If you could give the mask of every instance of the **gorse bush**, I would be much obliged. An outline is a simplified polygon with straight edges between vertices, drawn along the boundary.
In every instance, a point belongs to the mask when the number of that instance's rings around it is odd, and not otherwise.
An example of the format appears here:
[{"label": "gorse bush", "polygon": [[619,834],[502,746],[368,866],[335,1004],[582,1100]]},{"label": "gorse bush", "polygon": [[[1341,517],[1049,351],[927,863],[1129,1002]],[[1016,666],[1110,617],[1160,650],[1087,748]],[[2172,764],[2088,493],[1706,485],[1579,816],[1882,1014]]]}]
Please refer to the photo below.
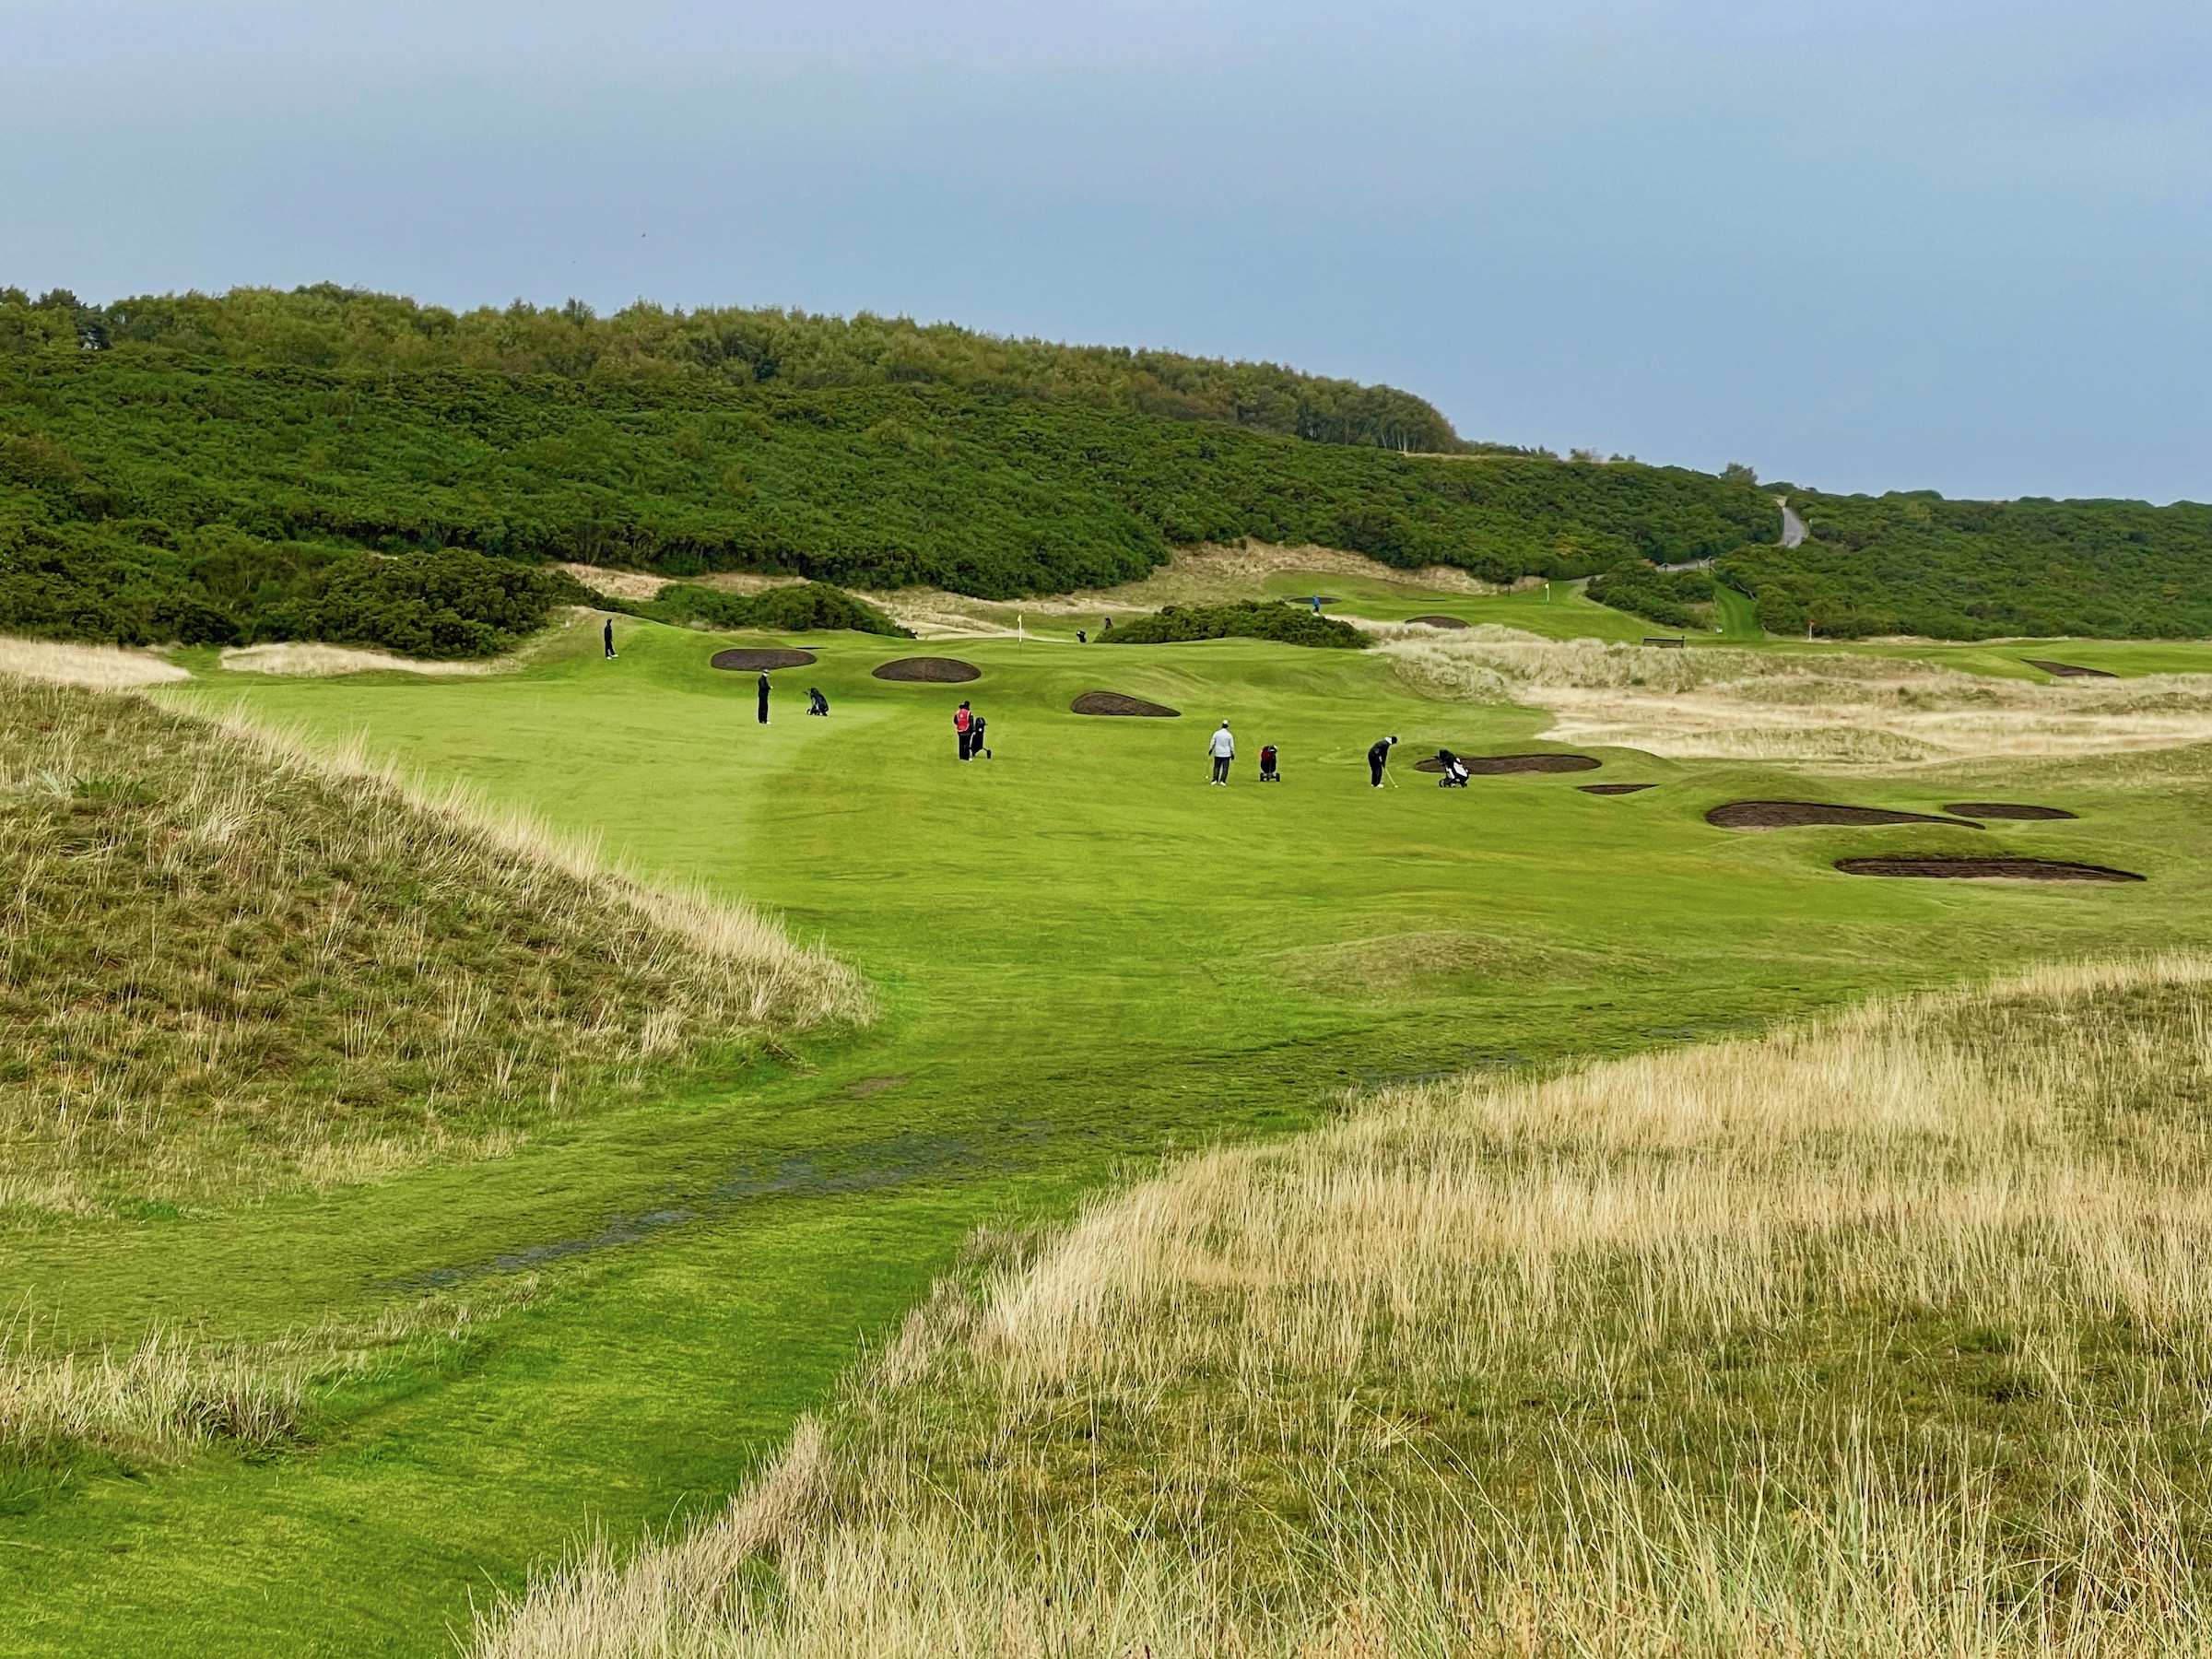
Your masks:
[{"label": "gorse bush", "polygon": [[[1714,600],[1714,582],[1710,570],[1662,571],[1644,563],[1629,563],[1599,575],[1587,583],[1586,595],[1594,601],[1677,629],[1708,625],[1710,609]],[[1702,614],[1696,606],[1709,607]]]},{"label": "gorse bush", "polygon": [[722,629],[753,628],[781,632],[840,629],[910,638],[912,633],[871,605],[831,585],[815,582],[772,588],[754,595],[734,594],[680,582],[665,586],[652,600],[623,606],[634,614],[677,624],[700,622]]},{"label": "gorse bush", "polygon": [[478,657],[514,648],[563,604],[590,603],[594,596],[566,573],[451,547],[399,558],[312,545],[259,543],[224,527],[181,535],[155,520],[52,524],[0,522],[0,631],[37,638],[98,641],[124,644],[239,644],[278,640],[312,640],[379,647],[425,658]]},{"label": "gorse bush", "polygon": [[1099,637],[1107,643],[1137,644],[1202,641],[1230,637],[1248,637],[1312,647],[1361,649],[1370,643],[1369,637],[1348,623],[1313,614],[1302,606],[1277,602],[1256,602],[1199,606],[1170,606],[1102,632]]}]

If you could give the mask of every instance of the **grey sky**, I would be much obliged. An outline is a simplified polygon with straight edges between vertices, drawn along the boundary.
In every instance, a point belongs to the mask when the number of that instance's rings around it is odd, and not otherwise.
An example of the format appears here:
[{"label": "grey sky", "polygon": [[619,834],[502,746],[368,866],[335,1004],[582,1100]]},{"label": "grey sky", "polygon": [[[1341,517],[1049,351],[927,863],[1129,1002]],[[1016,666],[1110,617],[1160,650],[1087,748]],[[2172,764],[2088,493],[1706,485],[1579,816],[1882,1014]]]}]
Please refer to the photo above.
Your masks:
[{"label": "grey sky", "polygon": [[2200,0],[1670,3],[1102,4],[500,4],[391,0],[375,6],[0,0],[0,281],[87,295],[338,279],[461,306],[517,297],[871,309],[1009,332],[1273,359],[1423,393],[1471,436],[1623,453],[1843,488],[2212,499],[2212,8]]}]

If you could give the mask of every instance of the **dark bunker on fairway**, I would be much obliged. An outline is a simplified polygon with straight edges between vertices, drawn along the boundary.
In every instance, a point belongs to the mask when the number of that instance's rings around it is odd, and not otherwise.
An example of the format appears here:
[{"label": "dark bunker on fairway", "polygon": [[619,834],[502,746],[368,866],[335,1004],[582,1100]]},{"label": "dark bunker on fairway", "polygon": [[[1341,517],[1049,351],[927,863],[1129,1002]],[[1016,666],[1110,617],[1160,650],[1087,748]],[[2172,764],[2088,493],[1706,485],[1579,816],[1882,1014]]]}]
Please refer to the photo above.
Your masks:
[{"label": "dark bunker on fairway", "polygon": [[1749,830],[1813,826],[1868,826],[1924,823],[1981,830],[1983,826],[1963,820],[1898,809],[1859,806],[1841,804],[1768,800],[1731,802],[1713,807],[1704,815],[1709,823],[1721,828]]},{"label": "dark bunker on fairway", "polygon": [[1070,706],[1073,712],[1083,715],[1150,718],[1179,718],[1181,711],[1119,692],[1095,690],[1083,693],[1075,699]]},{"label": "dark bunker on fairway", "polygon": [[950,684],[967,683],[982,678],[982,669],[962,660],[948,657],[917,656],[887,662],[872,670],[872,677],[880,680],[909,683]]},{"label": "dark bunker on fairway", "polygon": [[732,648],[716,653],[712,659],[711,665],[717,669],[739,672],[765,671],[814,665],[819,660],[815,653],[807,650],[782,648]]}]

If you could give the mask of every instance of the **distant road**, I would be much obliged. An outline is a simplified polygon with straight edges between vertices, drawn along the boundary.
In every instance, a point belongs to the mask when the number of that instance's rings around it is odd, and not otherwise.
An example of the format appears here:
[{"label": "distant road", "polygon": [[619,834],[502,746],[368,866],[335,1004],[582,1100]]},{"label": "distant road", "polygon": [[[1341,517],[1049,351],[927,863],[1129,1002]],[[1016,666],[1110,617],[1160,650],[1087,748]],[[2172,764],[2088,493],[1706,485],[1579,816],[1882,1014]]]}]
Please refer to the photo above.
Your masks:
[{"label": "distant road", "polygon": [[1806,538],[1808,532],[1806,524],[1790,507],[1785,497],[1776,497],[1775,501],[1782,511],[1783,527],[1780,544],[1784,548],[1795,548]]}]

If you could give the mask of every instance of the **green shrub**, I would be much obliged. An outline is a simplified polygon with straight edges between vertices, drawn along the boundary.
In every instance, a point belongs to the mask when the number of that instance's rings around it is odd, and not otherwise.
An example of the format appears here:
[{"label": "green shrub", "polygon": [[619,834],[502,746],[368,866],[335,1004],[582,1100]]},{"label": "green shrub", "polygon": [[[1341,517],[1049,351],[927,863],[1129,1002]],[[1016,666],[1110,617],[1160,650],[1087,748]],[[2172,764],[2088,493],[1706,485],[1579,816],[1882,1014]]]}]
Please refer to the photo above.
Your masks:
[{"label": "green shrub", "polygon": [[1662,571],[1643,562],[1625,564],[1593,579],[1586,586],[1586,595],[1594,601],[1668,627],[1688,629],[1708,626],[1708,619],[1691,608],[1695,606],[1711,606],[1714,600],[1714,580],[1709,569]]},{"label": "green shrub", "polygon": [[287,640],[312,640],[373,646],[429,659],[483,656],[512,649],[564,604],[591,602],[592,595],[564,573],[455,547],[393,558],[340,547],[263,543],[223,526],[181,535],[157,521],[42,524],[0,520],[0,632],[126,644],[223,644]]},{"label": "green shrub", "polygon": [[1303,607],[1277,602],[1252,602],[1207,606],[1169,606],[1101,633],[1099,639],[1109,643],[1135,644],[1190,641],[1231,637],[1255,638],[1310,647],[1361,649],[1370,644],[1369,637],[1349,624],[1317,615]]},{"label": "green shrub", "polygon": [[780,632],[843,629],[896,637],[913,637],[877,608],[829,583],[811,582],[771,589],[754,595],[737,595],[688,583],[669,583],[650,602],[626,606],[636,614],[672,623],[702,621],[720,628],[750,628]]},{"label": "green shrub", "polygon": [[483,657],[512,649],[544,624],[557,605],[591,602],[593,596],[564,571],[525,567],[458,547],[399,557],[357,556],[334,561],[313,573],[298,595],[276,604],[255,618],[253,631],[258,639],[302,639],[381,647],[427,660]]}]

